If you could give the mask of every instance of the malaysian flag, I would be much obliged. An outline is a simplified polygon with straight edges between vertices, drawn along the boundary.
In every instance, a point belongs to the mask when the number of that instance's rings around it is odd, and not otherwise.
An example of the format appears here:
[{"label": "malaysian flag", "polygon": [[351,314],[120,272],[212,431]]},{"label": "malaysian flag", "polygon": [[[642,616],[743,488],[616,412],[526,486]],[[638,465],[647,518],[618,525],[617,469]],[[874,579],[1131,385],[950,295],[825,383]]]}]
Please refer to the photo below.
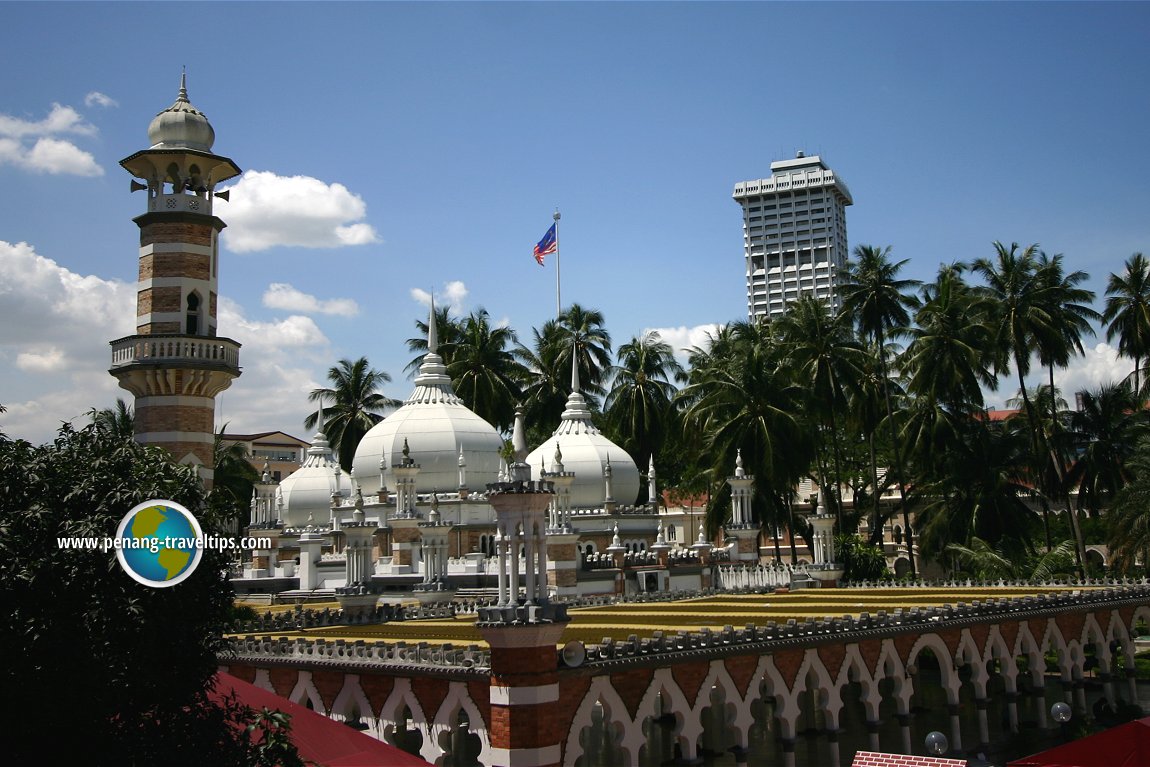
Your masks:
[{"label": "malaysian flag", "polygon": [[553,224],[534,248],[534,255],[535,259],[540,266],[544,266],[544,256],[557,252],[556,233],[556,224]]}]

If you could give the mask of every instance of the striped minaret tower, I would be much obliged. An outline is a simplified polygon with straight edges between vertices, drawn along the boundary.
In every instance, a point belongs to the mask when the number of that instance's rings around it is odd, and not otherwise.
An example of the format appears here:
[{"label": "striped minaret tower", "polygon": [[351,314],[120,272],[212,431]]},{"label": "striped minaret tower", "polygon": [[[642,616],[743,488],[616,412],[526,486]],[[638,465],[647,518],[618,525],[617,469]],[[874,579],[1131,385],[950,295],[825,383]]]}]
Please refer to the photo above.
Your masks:
[{"label": "striped minaret tower", "polygon": [[197,465],[206,484],[212,484],[215,397],[239,375],[239,342],[217,336],[218,237],[225,224],[213,214],[215,199],[227,199],[227,193],[215,193],[217,185],[240,174],[240,169],[228,158],[211,153],[215,133],[207,118],[188,101],[184,74],[176,102],[153,119],[147,132],[151,146],[120,161],[132,177],[131,190],[147,192],[147,211],[134,219],[140,230],[139,267],[136,334],[110,342],[114,353],[110,372],[135,398],[135,431],[137,442],[165,447],[179,463]]}]

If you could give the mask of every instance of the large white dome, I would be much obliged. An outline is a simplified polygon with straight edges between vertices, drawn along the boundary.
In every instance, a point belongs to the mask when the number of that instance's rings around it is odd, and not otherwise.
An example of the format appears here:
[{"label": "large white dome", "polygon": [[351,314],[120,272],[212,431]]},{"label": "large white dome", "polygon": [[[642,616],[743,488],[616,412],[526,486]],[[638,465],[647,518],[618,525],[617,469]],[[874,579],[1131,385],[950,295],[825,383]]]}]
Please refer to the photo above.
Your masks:
[{"label": "large white dome", "polygon": [[424,358],[412,393],[401,407],[372,428],[363,438],[357,448],[353,462],[354,475],[364,495],[379,492],[381,459],[385,466],[384,478],[390,490],[396,487],[392,466],[400,462],[405,443],[409,449],[410,458],[422,467],[416,478],[416,492],[453,492],[459,489],[460,457],[464,458],[466,483],[472,491],[483,491],[486,484],[496,481],[500,466],[500,454],[504,441],[493,426],[469,409],[455,393],[441,357],[436,353],[437,345],[433,315],[429,325],[429,351]]},{"label": "large white dome", "polygon": [[603,472],[609,462],[612,478],[612,499],[620,505],[633,505],[637,499],[640,482],[639,471],[627,452],[601,434],[591,421],[591,413],[579,389],[577,370],[573,370],[572,389],[560,424],[551,437],[530,453],[526,461],[535,473],[542,465],[553,471],[552,461],[557,445],[562,455],[563,470],[574,473],[575,477],[571,489],[571,504],[573,508],[602,508],[606,499],[606,482]]},{"label": "large white dome", "polygon": [[[288,528],[301,528],[306,526],[310,517],[316,527],[327,527],[330,523],[332,493],[337,489],[345,496],[352,492],[351,477],[340,468],[323,433],[318,431],[307,452],[308,457],[300,468],[281,481],[279,488],[284,526]],[[337,470],[339,474],[338,487],[336,477]]]}]

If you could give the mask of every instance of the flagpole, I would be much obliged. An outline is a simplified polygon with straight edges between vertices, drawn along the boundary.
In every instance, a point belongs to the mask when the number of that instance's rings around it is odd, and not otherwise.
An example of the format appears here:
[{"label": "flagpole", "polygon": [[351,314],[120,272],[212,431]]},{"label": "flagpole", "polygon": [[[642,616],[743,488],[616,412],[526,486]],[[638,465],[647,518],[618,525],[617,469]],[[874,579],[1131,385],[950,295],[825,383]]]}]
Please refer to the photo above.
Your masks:
[{"label": "flagpole", "polygon": [[556,283],[556,303],[557,319],[561,314],[560,272],[559,230],[558,226],[561,216],[557,207],[553,216],[555,229]]}]

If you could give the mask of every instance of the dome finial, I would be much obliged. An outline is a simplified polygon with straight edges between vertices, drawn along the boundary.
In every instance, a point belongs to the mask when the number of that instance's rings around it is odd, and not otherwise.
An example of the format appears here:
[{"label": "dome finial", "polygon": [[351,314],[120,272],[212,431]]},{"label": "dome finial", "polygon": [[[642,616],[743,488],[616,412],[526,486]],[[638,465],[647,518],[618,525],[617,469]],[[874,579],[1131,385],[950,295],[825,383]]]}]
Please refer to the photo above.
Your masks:
[{"label": "dome finial", "polygon": [[573,342],[572,347],[572,374],[571,383],[572,393],[581,391],[578,367],[578,358],[577,354],[578,350],[578,346],[577,342]]},{"label": "dome finial", "polygon": [[428,352],[433,354],[437,353],[438,344],[437,329],[435,313],[434,295],[432,294],[430,300],[430,310],[428,324]]},{"label": "dome finial", "polygon": [[186,85],[186,65],[184,65],[182,69],[180,87],[177,101],[188,101],[188,97]]}]

